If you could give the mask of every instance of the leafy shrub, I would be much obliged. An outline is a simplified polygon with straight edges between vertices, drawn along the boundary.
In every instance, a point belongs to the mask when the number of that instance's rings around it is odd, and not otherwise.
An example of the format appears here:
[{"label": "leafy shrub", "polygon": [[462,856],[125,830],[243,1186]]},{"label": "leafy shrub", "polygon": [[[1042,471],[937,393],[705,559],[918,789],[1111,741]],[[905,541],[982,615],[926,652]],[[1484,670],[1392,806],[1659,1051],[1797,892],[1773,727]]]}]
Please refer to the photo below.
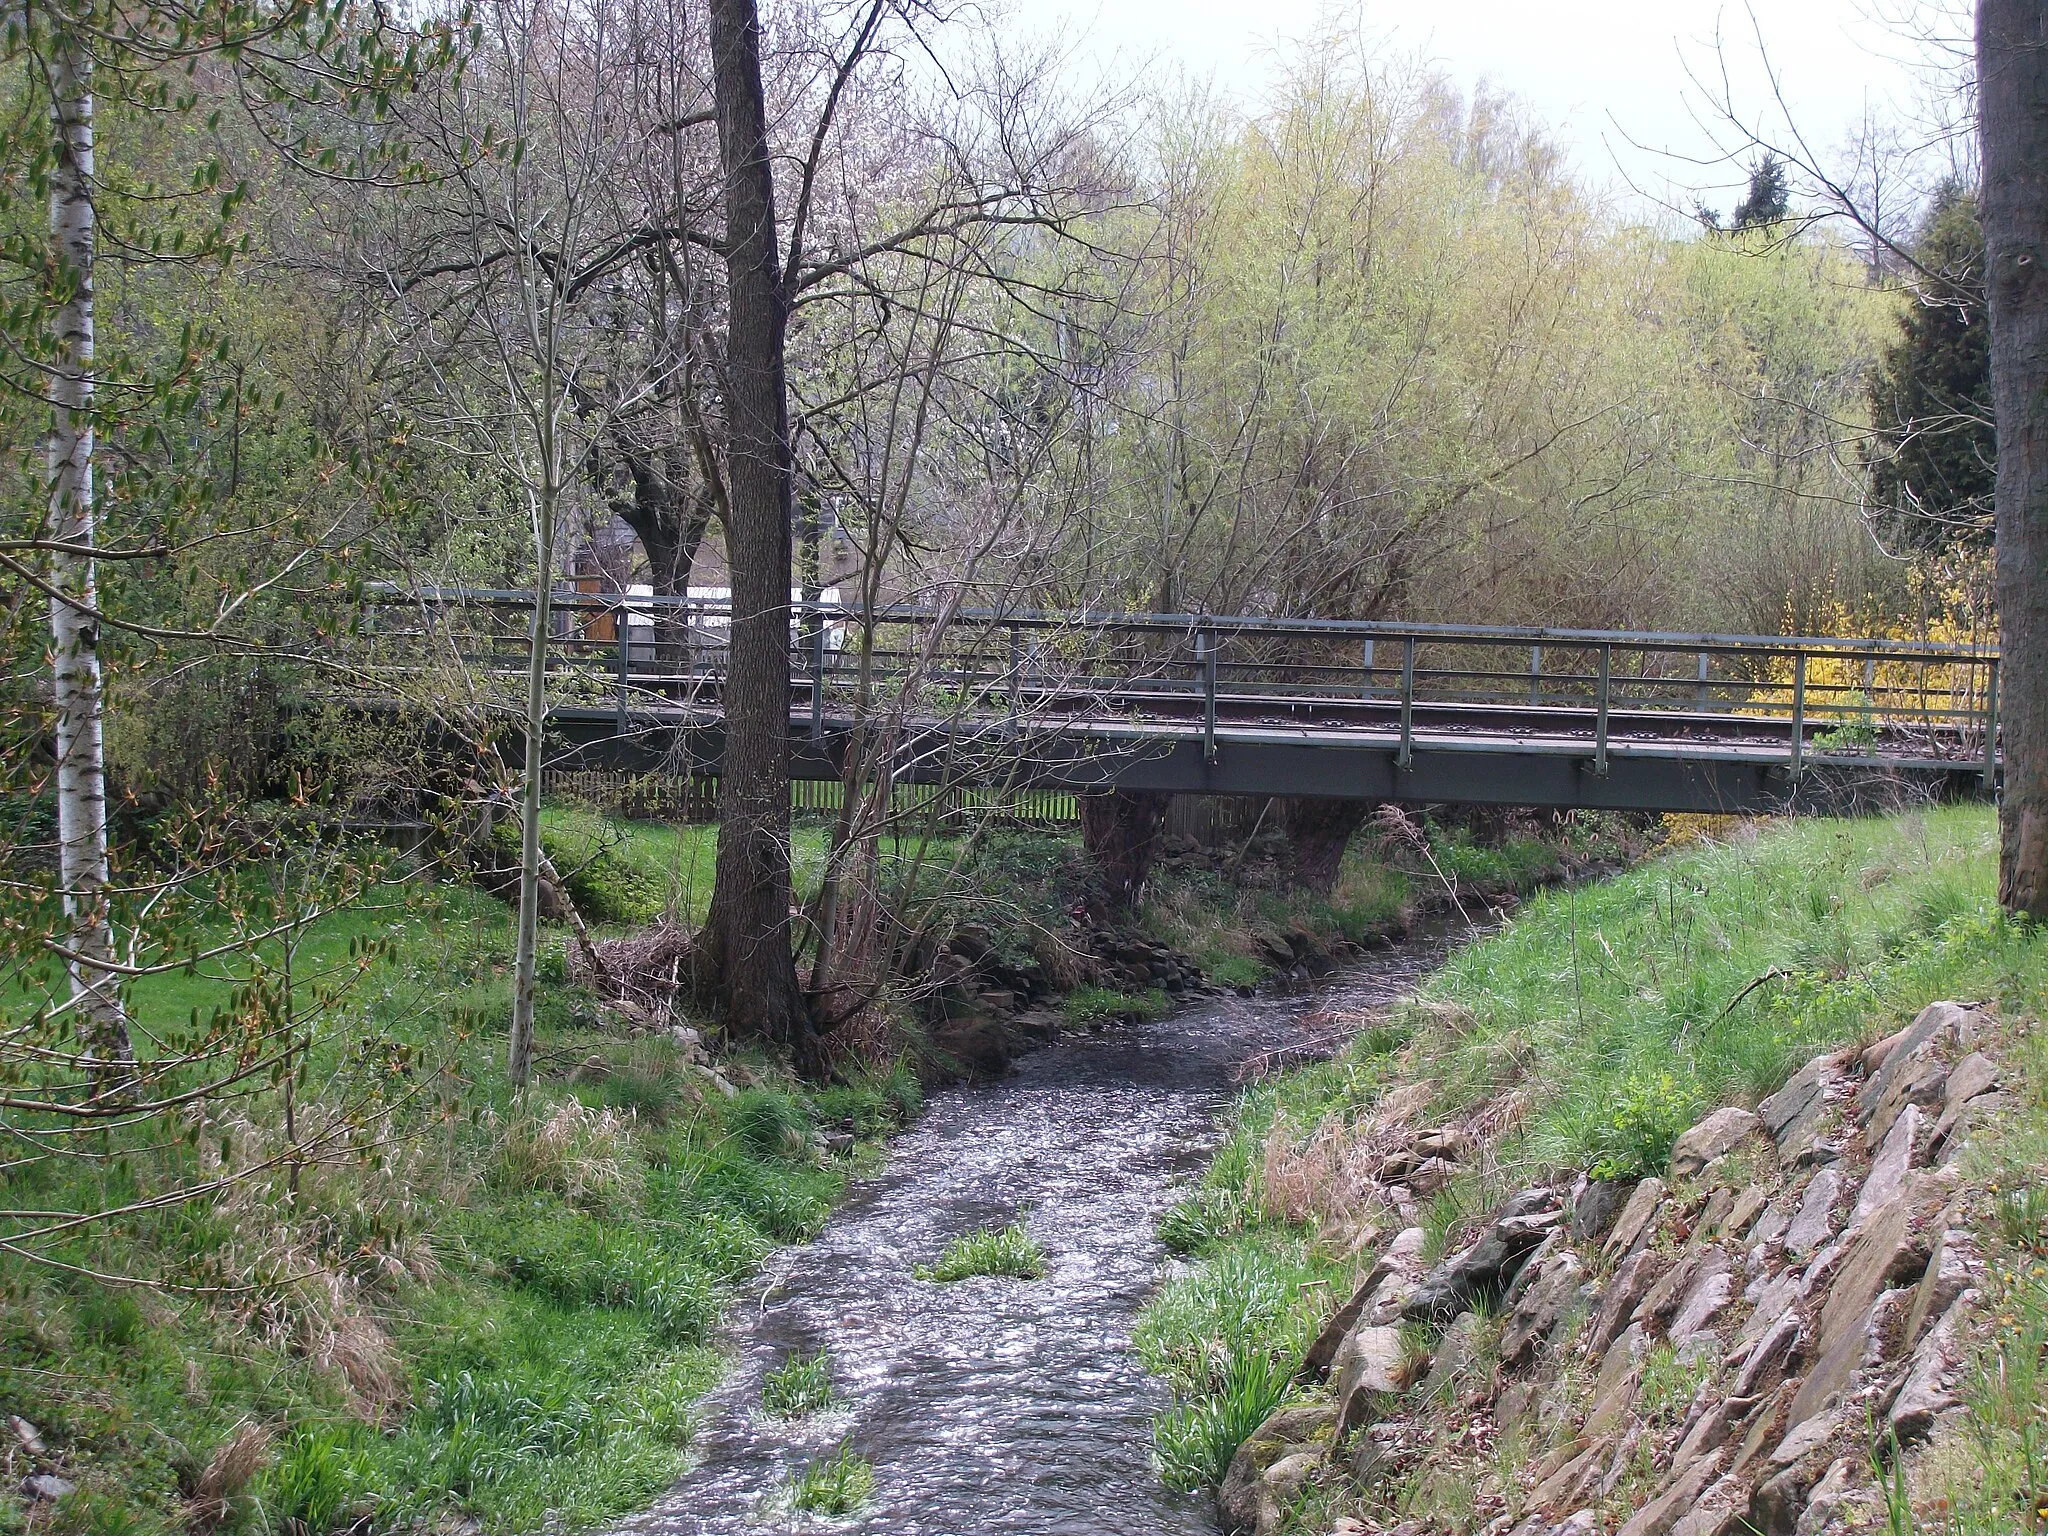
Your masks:
[{"label": "leafy shrub", "polygon": [[1838,706],[1843,712],[1832,725],[1816,734],[1811,745],[1817,752],[1847,755],[1866,753],[1875,747],[1878,737],[1871,699],[1860,690],[1852,690],[1839,697]]},{"label": "leafy shrub", "polygon": [[834,1458],[812,1460],[790,1483],[787,1490],[787,1501],[793,1510],[840,1518],[857,1514],[872,1500],[876,1487],[875,1471],[869,1462],[852,1454],[849,1446],[842,1444]]},{"label": "leafy shrub", "polygon": [[1595,1114],[1593,1126],[1595,1161],[1590,1172],[1597,1179],[1617,1180],[1638,1177],[1663,1168],[1678,1137],[1693,1124],[1703,1106],[1700,1094],[1690,1081],[1680,1082],[1671,1072],[1638,1073],[1624,1080]]},{"label": "leafy shrub", "polygon": [[917,1279],[938,1283],[951,1283],[975,1276],[1000,1276],[1025,1279],[1040,1279],[1045,1271],[1045,1255],[1020,1220],[1000,1229],[985,1229],[951,1239],[936,1264],[916,1267],[913,1272]]},{"label": "leafy shrub", "polygon": [[781,1365],[767,1372],[764,1378],[761,1399],[763,1411],[778,1418],[797,1418],[821,1411],[830,1406],[834,1399],[828,1358],[823,1349],[807,1355],[800,1353],[791,1356]]}]

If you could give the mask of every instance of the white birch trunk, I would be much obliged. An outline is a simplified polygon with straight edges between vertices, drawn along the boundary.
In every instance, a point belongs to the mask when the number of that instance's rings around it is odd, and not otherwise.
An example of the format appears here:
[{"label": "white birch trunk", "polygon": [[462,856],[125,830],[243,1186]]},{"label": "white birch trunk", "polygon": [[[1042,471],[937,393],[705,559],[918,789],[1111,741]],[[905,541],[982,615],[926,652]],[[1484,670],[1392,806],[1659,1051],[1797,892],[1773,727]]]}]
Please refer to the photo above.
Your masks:
[{"label": "white birch trunk", "polygon": [[96,540],[94,497],[94,130],[89,57],[73,38],[59,32],[48,60],[55,156],[50,209],[52,242],[71,290],[56,317],[58,348],[51,388],[53,419],[49,450],[49,535],[62,546],[51,557],[51,618],[61,876],[71,958],[67,966],[77,1027],[89,1053],[107,1064],[133,1061],[115,974],[105,964],[113,955],[107,889],[110,879],[106,824],[102,673],[98,646],[95,562],[89,552]]}]

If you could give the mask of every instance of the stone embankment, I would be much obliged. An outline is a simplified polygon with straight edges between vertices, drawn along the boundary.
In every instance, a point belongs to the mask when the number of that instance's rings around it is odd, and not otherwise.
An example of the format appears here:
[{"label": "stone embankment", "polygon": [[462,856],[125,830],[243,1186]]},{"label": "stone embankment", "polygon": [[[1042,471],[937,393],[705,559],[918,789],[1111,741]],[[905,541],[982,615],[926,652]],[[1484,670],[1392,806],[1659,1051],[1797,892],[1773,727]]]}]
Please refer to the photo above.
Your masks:
[{"label": "stone embankment", "polygon": [[[1972,1125],[2001,1101],[1990,1017],[1968,1006],[1937,1002],[1891,1039],[1814,1058],[1756,1110],[1718,1108],[1676,1141],[1666,1173],[1630,1184],[1566,1178],[1513,1194],[1457,1252],[1425,1265],[1423,1229],[1413,1225],[1385,1240],[1363,1285],[1334,1313],[1300,1368],[1316,1400],[1276,1412],[1238,1451],[1220,1496],[1234,1531],[1275,1532],[1308,1485],[1355,1485],[1367,1514],[1339,1520],[1338,1532],[1468,1530],[1499,1536],[1814,1536],[1882,1520],[1883,1499],[1872,1470],[1958,1416],[1958,1376],[1982,1263],[1968,1228],[1955,1160]],[[1377,1143],[1387,1207],[1412,1210],[1418,1173],[1435,1182],[1484,1145],[1469,1127],[1413,1125],[1405,1118],[1426,1092],[1383,1100]],[[1372,1518],[1376,1495],[1415,1482],[1426,1459],[1430,1485],[1462,1494]]]}]

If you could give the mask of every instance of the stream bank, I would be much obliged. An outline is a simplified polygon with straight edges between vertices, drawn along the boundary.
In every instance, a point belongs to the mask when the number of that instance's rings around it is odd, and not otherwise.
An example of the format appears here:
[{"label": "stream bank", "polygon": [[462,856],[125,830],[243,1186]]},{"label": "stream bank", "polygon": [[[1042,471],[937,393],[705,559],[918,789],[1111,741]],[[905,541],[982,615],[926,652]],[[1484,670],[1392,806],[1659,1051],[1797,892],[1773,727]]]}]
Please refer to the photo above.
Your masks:
[{"label": "stream bank", "polygon": [[1746,828],[1589,887],[1541,894],[1504,929],[1455,953],[1409,1004],[1371,1022],[1330,1060],[1269,1080],[1243,1102],[1200,1190],[1170,1213],[1164,1230],[1198,1261],[1149,1307],[1139,1335],[1175,1386],[1176,1406],[1158,1425],[1163,1460],[1190,1487],[1219,1482],[1227,1526],[1260,1535],[1801,1536],[1867,1530],[2026,1531],[2048,1523],[2048,1181],[2048,1044],[2037,1024],[2048,998],[2048,930],[2002,917],[1992,897],[1997,836],[1989,812],[1971,806],[1850,822],[1804,821]]},{"label": "stream bank", "polygon": [[[1416,942],[1377,954],[1339,973],[1314,997],[1211,997],[1168,1019],[1112,1026],[1035,1051],[996,1084],[934,1094],[922,1118],[895,1139],[885,1168],[857,1187],[814,1242],[771,1259],[750,1306],[732,1314],[733,1370],[706,1401],[698,1464],[664,1499],[620,1528],[647,1536],[688,1536],[803,1528],[805,1518],[776,1512],[776,1496],[805,1466],[848,1449],[874,1466],[875,1494],[850,1528],[947,1536],[1003,1532],[1071,1536],[1191,1536],[1216,1530],[1212,1499],[1166,1490],[1153,1465],[1151,1419],[1167,1405],[1164,1384],[1143,1367],[1132,1330],[1167,1258],[1155,1232],[1159,1216],[1205,1164],[1243,1063],[1316,1037],[1329,1010],[1375,1011],[1411,990],[1441,948]],[[1047,1256],[1042,1280],[978,1278],[941,1286],[913,1277],[952,1237],[1021,1217]],[[838,1407],[804,1420],[774,1420],[759,1408],[765,1374],[791,1358],[822,1350],[830,1362]]]}]

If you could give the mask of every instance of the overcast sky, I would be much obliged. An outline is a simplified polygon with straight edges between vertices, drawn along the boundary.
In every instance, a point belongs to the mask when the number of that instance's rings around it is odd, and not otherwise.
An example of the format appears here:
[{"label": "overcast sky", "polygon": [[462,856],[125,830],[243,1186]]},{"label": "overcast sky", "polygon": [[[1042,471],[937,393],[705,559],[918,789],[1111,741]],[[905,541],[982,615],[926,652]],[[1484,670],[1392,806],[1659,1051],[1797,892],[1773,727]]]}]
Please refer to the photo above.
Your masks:
[{"label": "overcast sky", "polygon": [[[1872,20],[1873,6],[1896,6],[1899,0],[1753,0],[1753,10],[1736,0],[1380,0],[1356,8],[1365,32],[1426,53],[1466,89],[1481,77],[1529,102],[1585,175],[1624,194],[1628,182],[1654,192],[1734,182],[1737,173],[1696,167],[1657,152],[1711,158],[1714,146],[1694,117],[1711,109],[1687,74],[1716,79],[1725,56],[1739,102],[1759,117],[1772,109],[1757,43],[1757,29],[1800,125],[1825,147],[1841,143],[1868,103],[1911,99],[1915,79],[1902,63],[1913,51],[1897,32]],[[1127,82],[1154,59],[1213,81],[1248,103],[1256,100],[1271,67],[1276,44],[1310,31],[1327,0],[1010,0],[1010,16],[1024,30],[1061,38],[1075,47],[1077,65]],[[1725,208],[1735,197],[1725,193],[1709,198]],[[1669,200],[1690,206],[1681,190]]]}]

